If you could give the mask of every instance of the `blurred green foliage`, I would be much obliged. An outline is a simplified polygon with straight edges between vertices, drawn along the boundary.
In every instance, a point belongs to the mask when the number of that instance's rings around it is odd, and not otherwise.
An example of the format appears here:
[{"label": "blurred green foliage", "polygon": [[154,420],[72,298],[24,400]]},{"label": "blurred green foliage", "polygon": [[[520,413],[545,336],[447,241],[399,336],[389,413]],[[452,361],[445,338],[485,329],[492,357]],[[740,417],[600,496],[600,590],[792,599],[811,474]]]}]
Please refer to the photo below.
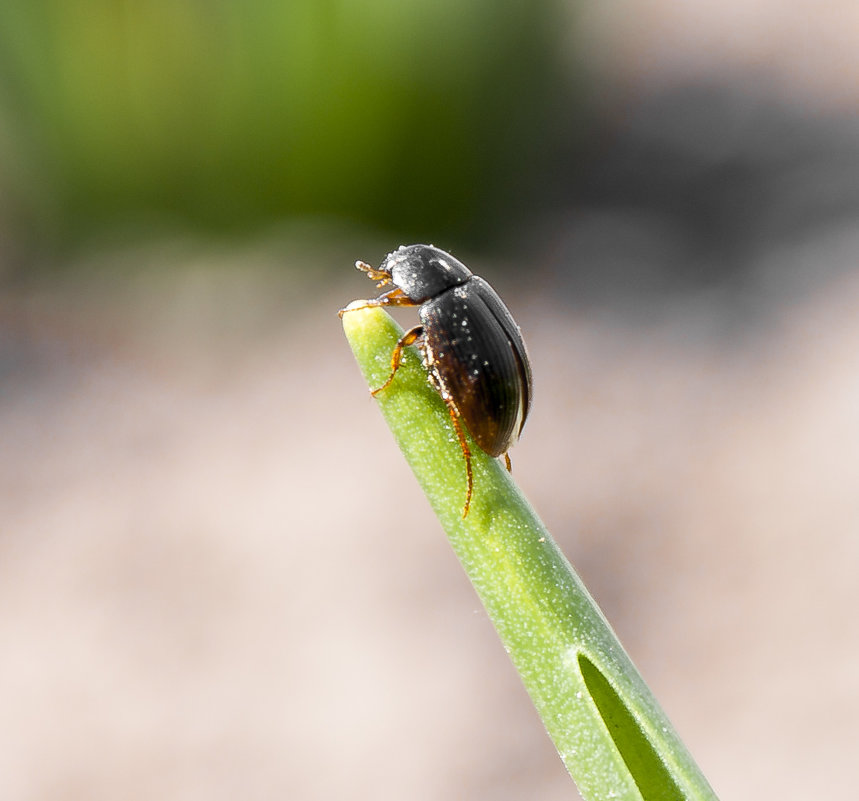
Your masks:
[{"label": "blurred green foliage", "polygon": [[0,11],[0,206],[36,236],[67,244],[116,225],[169,221],[220,232],[247,231],[288,216],[332,217],[416,235],[480,237],[527,200],[550,150],[553,108],[561,85],[558,8],[551,0],[162,0],[3,0]]}]

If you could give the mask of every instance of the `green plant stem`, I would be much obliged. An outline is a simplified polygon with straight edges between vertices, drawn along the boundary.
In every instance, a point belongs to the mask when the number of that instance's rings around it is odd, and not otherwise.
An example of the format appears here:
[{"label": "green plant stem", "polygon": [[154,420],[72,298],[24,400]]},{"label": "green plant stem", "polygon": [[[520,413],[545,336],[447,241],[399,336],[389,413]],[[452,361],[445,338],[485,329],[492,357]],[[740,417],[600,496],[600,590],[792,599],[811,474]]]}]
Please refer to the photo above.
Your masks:
[{"label": "green plant stem", "polygon": [[[382,412],[490,616],[566,766],[585,799],[715,799],[715,796],[590,595],[502,465],[473,445],[474,495],[468,517],[461,518],[466,485],[464,460],[444,403],[430,385],[416,350],[409,348],[393,383],[377,397]],[[343,317],[344,330],[370,388],[380,387],[390,374],[390,355],[402,331],[381,308],[347,310]]]}]

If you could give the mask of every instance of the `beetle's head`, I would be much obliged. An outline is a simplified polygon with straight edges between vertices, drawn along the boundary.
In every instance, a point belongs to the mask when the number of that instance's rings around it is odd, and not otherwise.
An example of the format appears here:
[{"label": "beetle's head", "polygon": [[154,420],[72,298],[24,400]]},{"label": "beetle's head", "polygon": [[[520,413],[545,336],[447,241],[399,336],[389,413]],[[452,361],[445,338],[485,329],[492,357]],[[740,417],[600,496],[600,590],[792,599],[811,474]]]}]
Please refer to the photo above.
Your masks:
[{"label": "beetle's head", "polygon": [[388,255],[380,267],[379,272],[389,276],[392,283],[399,288],[415,303],[422,303],[440,294],[448,289],[466,282],[473,275],[468,268],[450,254],[431,245],[415,244],[417,245],[402,246]]}]

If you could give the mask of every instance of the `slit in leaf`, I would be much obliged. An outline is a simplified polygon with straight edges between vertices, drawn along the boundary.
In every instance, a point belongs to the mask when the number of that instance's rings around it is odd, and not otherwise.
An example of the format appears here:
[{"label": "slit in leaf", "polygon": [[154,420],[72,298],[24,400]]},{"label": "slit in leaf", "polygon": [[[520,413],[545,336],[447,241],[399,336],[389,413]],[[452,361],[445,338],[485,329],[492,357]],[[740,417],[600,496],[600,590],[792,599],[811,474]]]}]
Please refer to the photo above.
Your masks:
[{"label": "slit in leaf", "polygon": [[686,797],[681,791],[637,721],[615,690],[595,665],[584,654],[579,654],[578,661],[584,682],[610,735],[645,801],[683,801]]}]

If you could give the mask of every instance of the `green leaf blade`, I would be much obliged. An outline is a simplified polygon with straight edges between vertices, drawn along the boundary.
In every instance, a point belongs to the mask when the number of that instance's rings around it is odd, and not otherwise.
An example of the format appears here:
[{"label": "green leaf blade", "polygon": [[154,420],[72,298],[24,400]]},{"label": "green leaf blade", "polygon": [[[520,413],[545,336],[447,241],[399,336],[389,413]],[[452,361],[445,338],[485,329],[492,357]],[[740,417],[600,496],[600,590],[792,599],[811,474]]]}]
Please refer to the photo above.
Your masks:
[{"label": "green leaf blade", "polygon": [[[461,518],[467,485],[464,459],[443,401],[430,385],[416,350],[408,348],[393,383],[376,398],[386,421],[447,534],[449,540],[489,614],[567,768],[585,799],[667,799],[716,799],[713,793],[586,589],[504,467],[472,443],[474,490],[469,515]],[[344,330],[369,387],[378,388],[388,379],[391,353],[403,331],[380,308],[357,307],[343,314]]]}]

